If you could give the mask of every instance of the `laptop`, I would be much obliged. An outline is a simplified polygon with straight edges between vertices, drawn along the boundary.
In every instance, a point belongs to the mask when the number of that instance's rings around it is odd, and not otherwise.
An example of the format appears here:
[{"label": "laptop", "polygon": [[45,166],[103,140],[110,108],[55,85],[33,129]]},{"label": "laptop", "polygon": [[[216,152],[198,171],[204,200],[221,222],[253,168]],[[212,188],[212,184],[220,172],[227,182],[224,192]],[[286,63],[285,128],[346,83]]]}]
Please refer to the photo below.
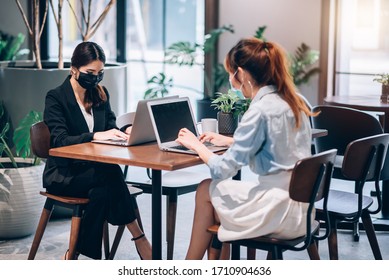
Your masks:
[{"label": "laptop", "polygon": [[[199,135],[190,102],[188,97],[181,97],[183,98],[168,99],[148,102],[147,105],[151,119],[151,121],[155,134],[158,145],[161,150],[181,153],[198,154],[194,151],[187,148],[174,141],[177,139],[179,130],[184,127],[188,129],[198,137]],[[211,152],[218,152],[229,148],[225,146],[216,146],[209,143],[206,145]]]},{"label": "laptop", "polygon": [[155,133],[154,132],[151,121],[147,106],[147,103],[151,101],[156,101],[168,99],[173,99],[178,98],[178,95],[161,98],[140,100],[137,105],[135,116],[128,115],[128,124],[132,124],[131,134],[130,134],[128,140],[118,139],[96,140],[92,140],[93,143],[97,143],[114,145],[121,146],[130,146],[137,145],[149,142],[156,141]]}]

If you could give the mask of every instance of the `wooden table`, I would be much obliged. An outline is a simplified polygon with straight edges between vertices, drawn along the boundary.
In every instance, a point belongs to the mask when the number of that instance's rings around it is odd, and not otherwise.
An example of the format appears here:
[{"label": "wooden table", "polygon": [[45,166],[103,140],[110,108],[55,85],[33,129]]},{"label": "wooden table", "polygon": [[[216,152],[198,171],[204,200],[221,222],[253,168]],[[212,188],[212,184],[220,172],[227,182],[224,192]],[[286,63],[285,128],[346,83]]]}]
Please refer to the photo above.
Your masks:
[{"label": "wooden table", "polygon": [[[194,155],[169,152],[164,152],[159,149],[156,143],[151,143],[129,147],[122,147],[118,146],[92,143],[86,143],[50,149],[50,155],[60,157],[116,164],[148,168],[152,169],[152,255],[153,259],[162,259],[162,202],[161,204],[162,196],[162,170],[171,171],[202,164],[204,163],[199,157]],[[313,131],[312,138],[324,136],[327,134],[327,130],[317,129]],[[241,172],[238,172],[234,179],[240,180]]]},{"label": "wooden table", "polygon": [[162,181],[161,176],[162,170],[171,171],[202,164],[203,162],[198,156],[168,152],[164,152],[160,151],[156,143],[147,144],[138,146],[128,147],[122,147],[109,145],[89,143],[80,144],[50,149],[50,155],[53,156],[93,161],[106,163],[127,165],[148,168],[152,169],[152,251],[152,257],[157,260],[162,259],[162,202]]},{"label": "wooden table", "polygon": [[[330,96],[324,99],[324,103],[331,105],[342,106],[356,109],[366,111],[380,112],[384,113],[381,119],[382,126],[385,133],[389,133],[389,103],[380,103],[380,95],[367,94],[362,96],[358,95],[358,96],[349,95],[345,96]],[[388,221],[389,226],[389,181],[386,177],[383,181],[382,194],[382,210],[381,212],[382,216],[381,218]],[[389,167],[387,164],[389,163],[388,157],[385,162],[385,169],[385,173],[389,172],[387,170]]]}]

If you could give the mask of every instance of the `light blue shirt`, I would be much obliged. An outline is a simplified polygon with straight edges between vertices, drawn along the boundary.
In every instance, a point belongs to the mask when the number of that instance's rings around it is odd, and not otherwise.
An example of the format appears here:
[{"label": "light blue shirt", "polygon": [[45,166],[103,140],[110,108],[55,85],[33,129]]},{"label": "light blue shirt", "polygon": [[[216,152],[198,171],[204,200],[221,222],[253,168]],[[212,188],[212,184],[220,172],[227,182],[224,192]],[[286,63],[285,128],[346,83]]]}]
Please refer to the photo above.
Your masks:
[{"label": "light blue shirt", "polygon": [[242,166],[249,165],[251,170],[255,173],[262,176],[292,169],[298,160],[311,155],[311,130],[309,118],[302,112],[301,124],[299,128],[296,128],[294,115],[287,102],[283,100],[276,90],[276,86],[266,86],[261,88],[252,101],[249,108],[244,115],[233,136],[234,142],[226,152],[222,155],[214,155],[209,159],[208,164],[213,179],[226,179],[235,175]]}]

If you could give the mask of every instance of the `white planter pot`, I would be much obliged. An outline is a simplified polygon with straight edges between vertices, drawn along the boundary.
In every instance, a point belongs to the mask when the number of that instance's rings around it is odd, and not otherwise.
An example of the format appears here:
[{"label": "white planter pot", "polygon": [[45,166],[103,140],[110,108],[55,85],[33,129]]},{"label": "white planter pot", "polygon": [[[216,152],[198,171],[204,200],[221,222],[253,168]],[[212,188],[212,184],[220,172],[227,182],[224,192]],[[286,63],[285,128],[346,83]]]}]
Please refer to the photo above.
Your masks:
[{"label": "white planter pot", "polygon": [[[44,167],[44,163],[39,164],[41,165],[16,168],[0,168],[0,239],[6,239],[17,238],[29,235],[35,232],[44,203],[44,197],[39,194],[42,189],[42,176]],[[20,162],[30,163],[32,159],[16,159]],[[9,162],[8,158],[0,158],[1,163]]]},{"label": "white planter pot", "polygon": [[[34,68],[34,62],[28,61],[5,61],[0,63],[0,89],[1,99],[7,109],[12,121],[14,128],[18,125],[20,121],[26,114],[32,110],[43,112],[45,103],[45,98],[48,91],[61,85],[69,74],[70,68],[57,69],[57,62],[44,61],[42,62],[44,69],[38,69]],[[104,70],[104,78],[101,84],[107,88],[110,94],[110,101],[111,107],[117,116],[126,112],[127,96],[127,85],[126,81],[127,71],[127,65],[118,63],[106,63]],[[70,67],[69,63],[65,63],[65,67]]]}]

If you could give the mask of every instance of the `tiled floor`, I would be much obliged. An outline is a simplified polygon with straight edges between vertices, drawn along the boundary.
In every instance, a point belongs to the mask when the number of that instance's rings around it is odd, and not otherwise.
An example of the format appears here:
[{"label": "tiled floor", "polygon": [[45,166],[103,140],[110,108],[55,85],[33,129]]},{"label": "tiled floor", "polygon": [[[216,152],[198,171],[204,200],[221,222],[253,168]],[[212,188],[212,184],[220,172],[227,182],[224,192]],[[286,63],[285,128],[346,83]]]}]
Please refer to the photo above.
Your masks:
[{"label": "tiled floor", "polygon": [[[50,222],[47,229],[37,254],[36,259],[44,260],[49,259],[61,259],[67,248],[70,224],[68,219],[57,219]],[[177,227],[175,241],[174,259],[184,259],[187,249],[191,232],[191,222],[193,217],[194,203],[194,193],[180,196],[178,200]],[[338,236],[339,250],[339,258],[345,260],[369,260],[374,259],[365,233],[362,230],[359,242],[354,242],[350,231],[340,231]],[[26,260],[33,237],[32,235],[24,238],[11,240],[0,240],[0,260]],[[117,252],[115,259],[139,259],[130,235],[128,231],[125,231]],[[150,239],[151,203],[151,196],[146,193],[138,197],[138,201],[146,233]],[[377,232],[378,241],[380,245],[381,251],[384,259],[389,260],[389,232]],[[305,250],[301,252],[287,252],[283,255],[285,259],[300,259],[304,260],[309,259]],[[328,259],[328,252],[326,242],[321,242],[319,248],[321,259]],[[265,259],[265,253],[257,251],[257,259]],[[115,233],[115,227],[110,227],[111,241]],[[208,172],[206,167],[197,167],[198,171]],[[166,244],[163,244],[163,256],[166,256]],[[248,172],[243,171],[243,177],[247,176]],[[163,208],[162,216],[164,219],[165,208]],[[165,202],[163,199],[163,207],[165,207]],[[163,232],[163,238],[165,238],[165,232]],[[80,259],[87,259],[81,256]]]}]

